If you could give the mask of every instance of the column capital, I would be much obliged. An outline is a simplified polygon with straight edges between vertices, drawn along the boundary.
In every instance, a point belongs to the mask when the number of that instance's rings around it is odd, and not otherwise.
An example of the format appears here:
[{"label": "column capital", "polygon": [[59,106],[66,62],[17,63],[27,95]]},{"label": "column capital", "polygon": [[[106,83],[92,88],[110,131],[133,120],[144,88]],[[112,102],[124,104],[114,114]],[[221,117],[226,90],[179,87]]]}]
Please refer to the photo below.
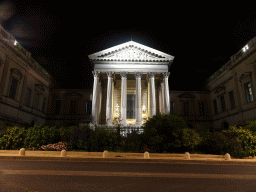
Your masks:
[{"label": "column capital", "polygon": [[127,78],[128,72],[120,72],[121,77],[123,77]]},{"label": "column capital", "polygon": [[134,73],[136,78],[141,78],[142,76],[142,72],[136,72]]},{"label": "column capital", "polygon": [[155,72],[149,72],[148,74],[149,78],[154,78],[156,74]]},{"label": "column capital", "polygon": [[106,72],[108,77],[113,77],[114,76],[114,72],[112,71],[108,71]]},{"label": "column capital", "polygon": [[94,76],[95,77],[99,77],[100,73],[99,71],[94,71],[92,72]]},{"label": "column capital", "polygon": [[163,72],[162,74],[163,78],[168,78],[170,74],[170,72]]}]

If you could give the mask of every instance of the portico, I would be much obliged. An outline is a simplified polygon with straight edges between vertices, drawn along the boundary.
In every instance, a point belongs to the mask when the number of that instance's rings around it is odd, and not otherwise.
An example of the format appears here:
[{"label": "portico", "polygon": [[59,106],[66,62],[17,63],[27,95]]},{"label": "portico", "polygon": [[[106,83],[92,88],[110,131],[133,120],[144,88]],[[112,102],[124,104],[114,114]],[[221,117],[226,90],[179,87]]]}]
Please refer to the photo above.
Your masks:
[{"label": "portico", "polygon": [[147,121],[147,119],[158,113],[170,113],[169,92],[168,78],[170,74],[168,70],[174,58],[173,56],[161,52],[133,41],[130,41],[111,48],[89,55],[89,57],[94,69],[93,73],[94,77],[92,108],[92,123],[96,125],[108,125],[108,126],[120,124],[123,126],[131,125],[140,126]]}]

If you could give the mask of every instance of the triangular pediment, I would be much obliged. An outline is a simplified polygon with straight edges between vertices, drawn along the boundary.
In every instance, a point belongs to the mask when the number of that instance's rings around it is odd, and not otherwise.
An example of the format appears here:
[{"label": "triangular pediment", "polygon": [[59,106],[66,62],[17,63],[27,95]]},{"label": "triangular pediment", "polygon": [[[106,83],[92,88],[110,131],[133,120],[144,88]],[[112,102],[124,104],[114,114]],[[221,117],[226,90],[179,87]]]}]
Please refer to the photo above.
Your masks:
[{"label": "triangular pediment", "polygon": [[132,41],[128,42],[124,43],[105,50],[92,54],[88,56],[90,60],[95,61],[140,61],[155,62],[153,61],[169,62],[173,60],[175,58],[172,56],[162,52]]}]

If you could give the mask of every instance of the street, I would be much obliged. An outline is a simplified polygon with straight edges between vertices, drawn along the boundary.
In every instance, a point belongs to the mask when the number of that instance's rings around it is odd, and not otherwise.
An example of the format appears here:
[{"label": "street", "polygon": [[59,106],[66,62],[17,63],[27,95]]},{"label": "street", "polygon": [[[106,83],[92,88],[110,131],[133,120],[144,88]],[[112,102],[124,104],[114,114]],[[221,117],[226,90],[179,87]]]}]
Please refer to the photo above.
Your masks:
[{"label": "street", "polygon": [[171,163],[157,163],[152,162],[148,163],[132,162],[110,162],[104,161],[90,162],[55,161],[31,160],[16,160],[0,159],[0,191],[3,192],[19,192],[26,191],[33,192],[42,191],[53,192],[88,191],[92,192],[97,191],[119,191],[126,192],[130,191],[135,192],[148,191],[146,192],[155,191],[216,191],[220,192],[222,191],[243,192],[256,191],[256,166],[252,165],[206,164],[200,163]]}]

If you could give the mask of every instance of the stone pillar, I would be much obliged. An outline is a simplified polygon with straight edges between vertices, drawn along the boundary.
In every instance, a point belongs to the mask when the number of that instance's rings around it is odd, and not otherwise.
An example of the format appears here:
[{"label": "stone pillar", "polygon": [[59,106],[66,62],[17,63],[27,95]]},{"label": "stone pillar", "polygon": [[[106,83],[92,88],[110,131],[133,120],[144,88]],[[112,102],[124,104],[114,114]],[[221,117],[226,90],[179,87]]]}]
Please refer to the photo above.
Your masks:
[{"label": "stone pillar", "polygon": [[155,90],[155,80],[154,82],[155,74],[157,73],[153,72],[149,72],[148,75],[149,75],[150,83],[150,117],[154,117],[152,116],[156,115],[156,105]]},{"label": "stone pillar", "polygon": [[164,94],[165,96],[164,89],[164,82],[162,78],[161,85],[161,100],[162,102],[161,103],[162,107],[161,105],[162,109],[162,112],[161,110],[162,114],[163,114],[167,113],[165,111],[166,107],[165,106],[165,98]]},{"label": "stone pillar", "polygon": [[166,114],[170,114],[170,104],[169,95],[169,91],[168,78],[170,74],[170,72],[164,72],[166,73],[162,73],[164,81],[164,88],[165,104],[165,112]]},{"label": "stone pillar", "polygon": [[123,126],[127,126],[126,120],[127,106],[127,78],[128,72],[120,72],[121,78],[121,125]]},{"label": "stone pillar", "polygon": [[92,107],[92,122],[95,126],[97,124],[98,116],[98,110],[97,112],[98,106],[99,101],[98,100],[99,96],[98,98],[99,90],[99,78],[100,72],[96,71],[93,71],[94,79],[93,92]]},{"label": "stone pillar", "polygon": [[113,78],[114,72],[107,72],[108,79],[107,90],[107,95],[106,110],[106,124],[108,125],[112,125],[112,90]]},{"label": "stone pillar", "polygon": [[136,125],[141,126],[141,78],[142,74],[141,72],[137,72],[135,73],[136,81],[136,96],[135,109]]}]

